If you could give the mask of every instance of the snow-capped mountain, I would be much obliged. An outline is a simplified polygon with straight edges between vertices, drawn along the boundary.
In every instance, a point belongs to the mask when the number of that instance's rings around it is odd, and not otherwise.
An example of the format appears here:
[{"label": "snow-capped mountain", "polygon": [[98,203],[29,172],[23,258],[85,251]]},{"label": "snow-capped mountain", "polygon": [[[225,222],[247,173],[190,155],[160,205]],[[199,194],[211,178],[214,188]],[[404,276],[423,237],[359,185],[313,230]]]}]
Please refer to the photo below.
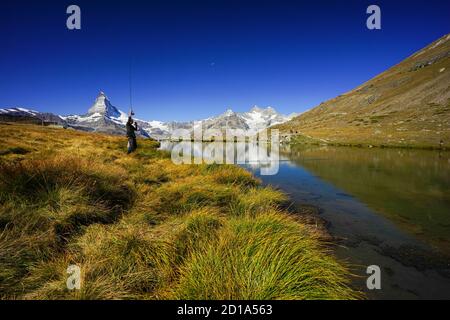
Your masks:
[{"label": "snow-capped mountain", "polygon": [[121,125],[126,123],[127,115],[112,105],[104,93],[100,92],[95,101],[93,105],[89,108],[87,113],[82,115],[75,115],[63,116],[62,118],[66,120],[69,125],[76,125],[80,127],[84,126],[90,128],[101,129],[103,125],[113,124]]},{"label": "snow-capped mountain", "polygon": [[44,123],[45,124],[52,124],[65,125],[65,121],[60,116],[49,113],[41,112],[34,110],[18,107],[11,108],[0,109],[0,121],[18,121],[34,123],[40,124]]},{"label": "snow-capped mountain", "polygon": [[264,108],[260,108],[257,106],[253,106],[249,112],[242,113],[241,116],[246,122],[250,129],[251,130],[256,130],[258,131],[270,127],[270,126],[283,123],[289,120],[297,114],[292,114],[288,116],[283,115],[277,112],[274,108],[270,107]]},{"label": "snow-capped mountain", "polygon": [[255,106],[248,112],[243,112],[241,113],[228,109],[223,113],[217,116],[195,121],[185,122],[174,122],[166,123],[158,122],[158,129],[161,129],[162,135],[156,135],[156,128],[150,126],[146,129],[150,135],[158,139],[163,139],[169,137],[172,132],[176,129],[184,129],[193,130],[195,125],[196,126],[202,125],[203,130],[214,129],[220,130],[223,132],[227,129],[239,129],[244,131],[248,135],[256,134],[258,132],[273,125],[283,123],[293,118],[297,114],[294,114],[287,116],[280,114],[272,107],[262,108]]},{"label": "snow-capped mountain", "polygon": [[[126,134],[125,125],[128,119],[128,115],[111,104],[106,95],[102,92],[100,92],[92,106],[88,110],[87,114],[81,115],[77,115],[61,116],[67,123],[67,125],[76,129],[87,131],[92,131],[113,134]],[[147,132],[144,130],[142,124],[138,133],[143,136],[149,136]]]},{"label": "snow-capped mountain", "polygon": [[255,106],[248,112],[238,113],[229,109],[224,113],[216,117],[213,117],[202,121],[204,129],[219,129],[223,130],[228,129],[240,129],[245,131],[250,134],[254,134],[261,130],[273,125],[283,123],[291,119],[291,117],[279,114],[273,107],[262,108]]},{"label": "snow-capped mountain", "polygon": [[[249,112],[238,113],[229,109],[222,114],[202,120],[183,122],[164,122],[155,120],[149,121],[135,119],[140,129],[139,134],[143,136],[148,136],[158,139],[169,138],[174,130],[179,129],[193,130],[195,125],[201,123],[204,130],[209,129],[216,129],[220,130],[233,129],[240,129],[252,134],[258,133],[257,132],[270,126],[283,123],[291,119],[295,114],[288,116],[280,114],[272,107],[261,108],[255,105]],[[125,134],[125,125],[128,119],[128,114],[111,104],[105,93],[100,92],[95,101],[86,114],[81,115],[58,116],[51,114],[46,114],[23,108],[18,108],[0,109],[0,116],[4,115],[13,116],[22,114],[32,116],[40,115],[41,119],[44,115],[51,116],[53,120],[58,119],[59,124],[79,130],[101,132],[113,134]]]},{"label": "snow-capped mountain", "polygon": [[[102,114],[112,118],[120,118],[124,113],[119,110],[114,106],[112,105],[106,96],[101,90],[95,101],[93,105],[89,108],[88,113],[88,115]],[[126,113],[125,116],[126,118]]]}]

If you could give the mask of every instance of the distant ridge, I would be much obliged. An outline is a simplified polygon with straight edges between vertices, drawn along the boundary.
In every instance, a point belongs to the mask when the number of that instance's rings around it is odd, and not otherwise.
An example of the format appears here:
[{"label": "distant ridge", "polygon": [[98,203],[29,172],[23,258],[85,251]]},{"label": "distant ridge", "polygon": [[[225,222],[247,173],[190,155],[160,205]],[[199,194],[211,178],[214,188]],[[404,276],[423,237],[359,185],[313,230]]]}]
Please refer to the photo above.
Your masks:
[{"label": "distant ridge", "polygon": [[65,125],[65,121],[59,116],[55,115],[51,113],[44,113],[33,110],[28,109],[19,107],[11,107],[13,108],[0,109],[0,121],[10,122],[12,121],[16,121],[32,123],[41,124],[50,124]]}]

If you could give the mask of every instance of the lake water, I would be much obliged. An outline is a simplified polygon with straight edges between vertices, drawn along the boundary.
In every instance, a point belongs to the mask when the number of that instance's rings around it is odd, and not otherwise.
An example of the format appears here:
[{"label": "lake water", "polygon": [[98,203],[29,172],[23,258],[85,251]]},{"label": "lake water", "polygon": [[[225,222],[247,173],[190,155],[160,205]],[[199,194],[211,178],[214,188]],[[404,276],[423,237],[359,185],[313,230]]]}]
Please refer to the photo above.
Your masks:
[{"label": "lake water", "polygon": [[[411,299],[450,298],[450,153],[424,150],[335,147],[304,147],[281,147],[278,161],[278,173],[274,175],[260,175],[261,165],[253,161],[241,165],[251,171],[263,181],[286,192],[295,206],[311,206],[326,223],[328,231],[336,240],[335,255],[350,264],[355,275],[354,286],[365,292],[369,298],[396,299]],[[366,286],[366,270],[369,265],[378,265],[381,270],[381,290],[368,290]],[[172,150],[173,144],[162,142],[162,149]],[[196,156],[202,153],[202,147],[198,143],[194,150]]]}]

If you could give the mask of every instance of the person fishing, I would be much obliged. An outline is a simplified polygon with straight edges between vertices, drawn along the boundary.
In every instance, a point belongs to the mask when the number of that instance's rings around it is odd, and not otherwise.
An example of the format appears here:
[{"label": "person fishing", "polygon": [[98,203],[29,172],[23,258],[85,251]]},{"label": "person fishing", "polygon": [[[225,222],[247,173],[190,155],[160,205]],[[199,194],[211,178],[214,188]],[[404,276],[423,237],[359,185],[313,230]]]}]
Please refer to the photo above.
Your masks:
[{"label": "person fishing", "polygon": [[126,133],[128,140],[128,151],[127,153],[129,154],[137,149],[137,143],[135,131],[139,130],[138,129],[137,122],[134,121],[130,115],[126,124]]}]

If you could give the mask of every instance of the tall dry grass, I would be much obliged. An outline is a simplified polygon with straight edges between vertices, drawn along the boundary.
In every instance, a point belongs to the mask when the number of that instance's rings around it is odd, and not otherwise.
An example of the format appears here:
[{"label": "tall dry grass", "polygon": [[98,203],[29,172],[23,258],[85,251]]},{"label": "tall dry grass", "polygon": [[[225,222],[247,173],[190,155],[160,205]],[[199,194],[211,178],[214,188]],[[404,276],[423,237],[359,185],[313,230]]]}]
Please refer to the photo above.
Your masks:
[{"label": "tall dry grass", "polygon": [[[349,270],[337,261],[321,239],[321,230],[291,217],[279,207],[287,200],[285,195],[274,189],[262,186],[249,172],[235,166],[203,165],[173,165],[165,152],[158,151],[156,142],[149,140],[139,141],[140,149],[133,155],[125,155],[126,142],[124,138],[28,125],[0,125],[1,134],[0,145],[0,297],[4,299],[334,299],[347,299],[360,297],[349,286]],[[81,268],[81,290],[67,290],[67,267],[73,263]]]}]

